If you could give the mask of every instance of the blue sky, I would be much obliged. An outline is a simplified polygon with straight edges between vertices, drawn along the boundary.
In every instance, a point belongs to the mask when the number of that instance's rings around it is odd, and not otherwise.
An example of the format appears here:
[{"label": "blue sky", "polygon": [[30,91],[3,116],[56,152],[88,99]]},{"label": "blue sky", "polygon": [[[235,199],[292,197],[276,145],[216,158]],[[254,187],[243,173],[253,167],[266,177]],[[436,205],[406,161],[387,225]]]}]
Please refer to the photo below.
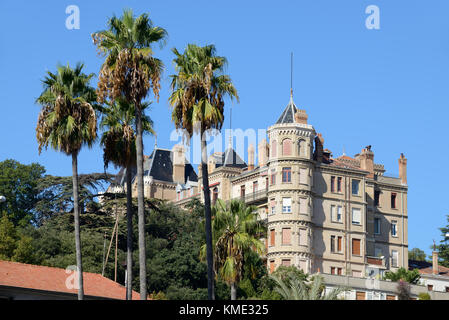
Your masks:
[{"label": "blue sky", "polygon": [[[438,228],[444,226],[449,212],[446,202],[448,173],[442,168],[449,156],[447,133],[449,113],[449,2],[444,0],[388,1],[377,0],[253,1],[86,1],[82,0],[37,2],[3,0],[0,4],[0,107],[0,161],[10,157],[24,163],[40,162],[51,175],[71,175],[71,159],[50,149],[38,156],[35,129],[39,108],[34,102],[42,89],[40,81],[47,70],[54,70],[57,63],[84,61],[88,72],[98,73],[102,60],[96,53],[90,34],[106,27],[107,18],[115,14],[120,15],[124,7],[133,8],[136,14],[148,12],[154,23],[167,29],[169,36],[168,43],[162,50],[156,48],[155,53],[165,64],[160,102],[153,104],[150,114],[158,134],[158,147],[172,148],[169,136],[174,127],[170,119],[170,109],[167,101],[169,93],[169,76],[173,71],[171,47],[183,50],[187,43],[215,44],[219,55],[227,56],[229,63],[227,70],[239,92],[240,104],[233,103],[233,128],[265,128],[274,123],[288,102],[290,86],[290,52],[294,52],[294,99],[298,107],[307,111],[310,123],[323,135],[326,147],[339,157],[344,147],[347,155],[354,155],[367,145],[372,145],[376,163],[384,164],[388,175],[398,176],[398,157],[402,151],[408,159],[409,208],[409,248],[420,247],[430,254],[431,239],[441,240]],[[79,171],[83,173],[103,171],[102,153],[97,144],[92,150],[84,149],[79,156]],[[380,30],[368,30],[365,26],[365,7],[374,4],[380,8]],[[68,15],[64,12],[69,5],[77,5],[80,10],[80,30],[68,30],[64,24]],[[154,144],[153,137],[145,137],[145,154],[150,153]]]}]

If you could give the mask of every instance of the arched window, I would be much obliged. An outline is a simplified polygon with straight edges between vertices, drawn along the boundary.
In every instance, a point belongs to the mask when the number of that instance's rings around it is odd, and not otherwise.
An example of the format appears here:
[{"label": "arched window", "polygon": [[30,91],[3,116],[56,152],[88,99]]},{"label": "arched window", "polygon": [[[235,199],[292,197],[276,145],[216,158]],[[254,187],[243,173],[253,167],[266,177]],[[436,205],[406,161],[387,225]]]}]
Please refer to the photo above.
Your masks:
[{"label": "arched window", "polygon": [[287,139],[289,138],[285,139],[284,139],[282,143],[282,153],[284,156],[288,156],[292,154],[292,143],[291,139]]},{"label": "arched window", "polygon": [[275,140],[274,139],[271,143],[271,157],[276,157],[277,153],[277,141]]}]

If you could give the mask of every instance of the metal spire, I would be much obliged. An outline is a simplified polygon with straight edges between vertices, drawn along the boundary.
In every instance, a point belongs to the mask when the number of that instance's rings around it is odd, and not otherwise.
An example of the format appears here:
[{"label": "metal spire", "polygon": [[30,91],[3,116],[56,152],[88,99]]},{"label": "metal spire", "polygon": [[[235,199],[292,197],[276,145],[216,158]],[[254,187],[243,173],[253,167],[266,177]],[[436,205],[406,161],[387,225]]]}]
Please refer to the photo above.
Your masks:
[{"label": "metal spire", "polygon": [[291,52],[291,89],[290,91],[291,95],[291,99],[293,96],[293,52]]},{"label": "metal spire", "polygon": [[229,142],[229,146],[231,149],[232,145],[232,139],[233,141],[232,136],[232,105],[230,108],[230,129]]}]

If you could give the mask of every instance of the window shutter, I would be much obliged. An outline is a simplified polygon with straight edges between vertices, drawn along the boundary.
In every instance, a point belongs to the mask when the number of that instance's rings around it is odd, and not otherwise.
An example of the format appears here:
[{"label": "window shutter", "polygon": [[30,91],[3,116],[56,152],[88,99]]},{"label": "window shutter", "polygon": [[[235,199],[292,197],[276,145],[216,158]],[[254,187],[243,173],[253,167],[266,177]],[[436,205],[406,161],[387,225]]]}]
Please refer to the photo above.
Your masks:
[{"label": "window shutter", "polygon": [[291,155],[292,145],[292,141],[289,139],[284,139],[282,144],[283,150],[283,155]]},{"label": "window shutter", "polygon": [[271,157],[276,157],[277,150],[276,149],[276,144],[277,144],[276,140],[273,140],[271,146]]},{"label": "window shutter", "polygon": [[307,169],[301,168],[300,171],[300,184],[307,184],[307,177],[308,173]]},{"label": "window shutter", "polygon": [[307,246],[308,245],[307,240],[307,230],[305,229],[299,229],[299,245]]},{"label": "window shutter", "polygon": [[303,198],[301,198],[299,199],[300,209],[300,213],[307,214],[307,199]]},{"label": "window shutter", "polygon": [[361,210],[358,208],[352,208],[352,222],[356,224],[361,224]]},{"label": "window shutter", "polygon": [[291,206],[292,203],[291,198],[283,198],[283,206]]},{"label": "window shutter", "polygon": [[336,209],[335,205],[331,205],[331,221],[337,221]]},{"label": "window shutter", "polygon": [[355,255],[361,255],[360,250],[360,244],[361,240],[359,239],[352,239],[352,254]]},{"label": "window shutter", "polygon": [[291,244],[291,228],[283,228],[282,231],[282,243],[283,245],[287,245]]},{"label": "window shutter", "polygon": [[271,230],[270,231],[270,244],[271,246],[275,246],[275,230],[273,229]]}]

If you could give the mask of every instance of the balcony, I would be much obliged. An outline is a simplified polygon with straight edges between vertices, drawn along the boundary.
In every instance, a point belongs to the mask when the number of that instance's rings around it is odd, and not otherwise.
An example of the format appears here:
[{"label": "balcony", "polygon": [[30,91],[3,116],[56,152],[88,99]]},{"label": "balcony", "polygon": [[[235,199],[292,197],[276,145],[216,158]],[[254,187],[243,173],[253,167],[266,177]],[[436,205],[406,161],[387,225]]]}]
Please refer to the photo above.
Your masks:
[{"label": "balcony", "polygon": [[368,265],[375,266],[379,268],[386,268],[385,263],[385,259],[384,257],[380,257],[366,256],[366,262]]},{"label": "balcony", "polygon": [[238,197],[231,199],[234,200],[240,200],[247,204],[261,204],[267,201],[267,189],[258,191]]}]

